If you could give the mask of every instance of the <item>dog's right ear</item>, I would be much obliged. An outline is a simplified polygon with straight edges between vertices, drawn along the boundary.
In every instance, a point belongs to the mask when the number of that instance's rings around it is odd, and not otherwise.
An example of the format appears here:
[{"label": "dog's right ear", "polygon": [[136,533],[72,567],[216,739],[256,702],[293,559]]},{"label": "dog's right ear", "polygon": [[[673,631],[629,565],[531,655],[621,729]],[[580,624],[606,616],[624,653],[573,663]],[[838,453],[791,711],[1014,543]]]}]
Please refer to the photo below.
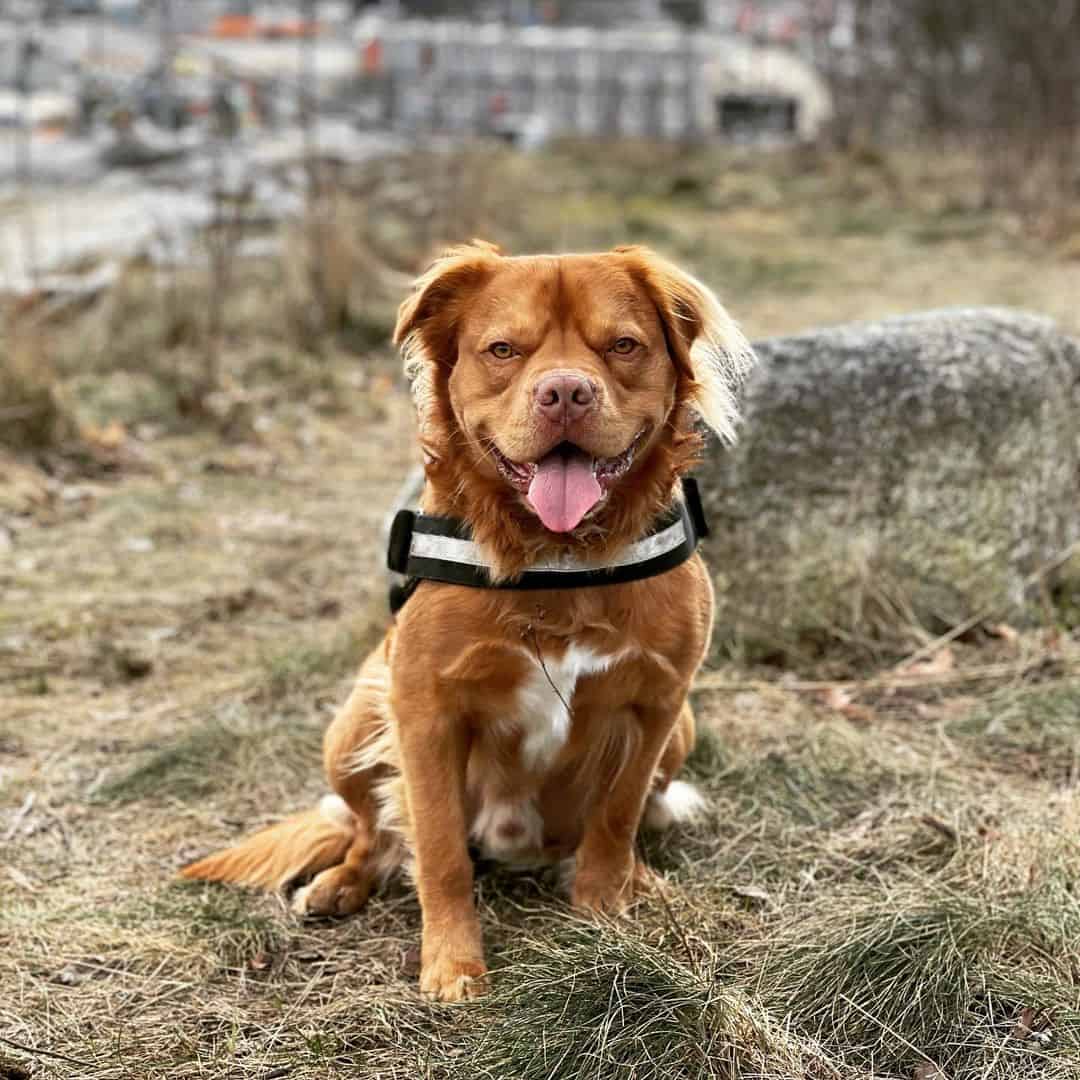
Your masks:
[{"label": "dog's right ear", "polygon": [[457,325],[470,295],[491,274],[502,255],[497,247],[484,241],[475,240],[443,252],[415,282],[413,293],[400,305],[393,341],[401,348],[406,376],[410,383],[417,412],[422,442],[435,428],[434,419],[438,414],[437,371],[451,368],[455,358]]},{"label": "dog's right ear", "polygon": [[[444,360],[445,356],[439,354],[442,336],[452,332],[466,293],[490,273],[501,254],[498,247],[485,241],[474,239],[470,243],[453,247],[443,252],[415,282],[412,294],[400,305],[393,337],[393,342],[411,352],[418,345],[429,353],[429,359]],[[421,335],[425,340],[417,342],[413,339]]]}]

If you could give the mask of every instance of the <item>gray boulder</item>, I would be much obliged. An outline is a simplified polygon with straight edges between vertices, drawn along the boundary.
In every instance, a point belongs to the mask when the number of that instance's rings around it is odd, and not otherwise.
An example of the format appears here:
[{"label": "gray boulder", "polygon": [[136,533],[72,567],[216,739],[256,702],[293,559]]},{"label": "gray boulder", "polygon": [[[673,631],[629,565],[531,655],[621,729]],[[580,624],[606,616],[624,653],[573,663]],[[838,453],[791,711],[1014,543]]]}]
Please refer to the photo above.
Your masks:
[{"label": "gray boulder", "polygon": [[1080,348],[1049,319],[1009,309],[943,310],[758,342],[760,365],[744,390],[741,441],[733,451],[714,446],[699,473],[713,531],[706,548],[719,596],[716,646],[743,659],[775,657],[797,666],[842,643],[846,655],[877,659],[896,655],[985,610],[995,619],[1016,620],[1032,610],[1032,576],[1080,535]]}]

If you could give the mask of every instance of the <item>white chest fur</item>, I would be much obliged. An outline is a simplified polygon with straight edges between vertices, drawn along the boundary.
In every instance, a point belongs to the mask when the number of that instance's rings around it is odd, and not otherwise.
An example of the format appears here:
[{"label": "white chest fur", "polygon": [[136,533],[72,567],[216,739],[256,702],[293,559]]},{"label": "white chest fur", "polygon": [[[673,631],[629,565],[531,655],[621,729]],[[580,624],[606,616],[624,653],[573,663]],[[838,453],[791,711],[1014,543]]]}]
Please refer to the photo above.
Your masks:
[{"label": "white chest fur", "polygon": [[588,675],[605,671],[621,658],[621,654],[600,655],[587,648],[571,644],[561,657],[544,656],[542,661],[533,653],[526,651],[534,668],[518,692],[514,720],[523,734],[521,749],[522,761],[527,768],[542,770],[551,764],[566,740],[570,727],[570,709],[579,678]]}]

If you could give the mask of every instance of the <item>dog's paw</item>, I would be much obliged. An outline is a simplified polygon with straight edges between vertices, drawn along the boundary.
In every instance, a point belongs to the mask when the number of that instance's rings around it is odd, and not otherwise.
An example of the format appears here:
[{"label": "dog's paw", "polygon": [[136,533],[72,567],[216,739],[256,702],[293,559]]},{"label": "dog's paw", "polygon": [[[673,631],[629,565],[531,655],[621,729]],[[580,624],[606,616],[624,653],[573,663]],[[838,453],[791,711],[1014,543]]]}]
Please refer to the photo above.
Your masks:
[{"label": "dog's paw", "polygon": [[431,1000],[447,1002],[458,1002],[475,999],[484,995],[488,989],[487,969],[482,957],[456,957],[447,952],[441,952],[423,964],[420,977],[420,989],[423,996]]},{"label": "dog's paw", "polygon": [[663,790],[651,792],[647,801],[642,824],[646,829],[659,830],[667,829],[678,823],[691,823],[699,820],[707,813],[708,803],[704,796],[690,783],[680,780],[673,780]]},{"label": "dog's paw", "polygon": [[663,886],[663,880],[642,862],[634,858],[629,866],[622,864],[610,867],[580,867],[576,869],[571,894],[571,901],[574,906],[593,913],[612,915],[622,914],[636,901],[644,896],[653,894]]},{"label": "dog's paw", "polygon": [[351,915],[359,911],[367,901],[372,888],[372,878],[344,864],[322,871],[307,885],[297,890],[292,899],[291,907],[295,914],[312,918]]}]

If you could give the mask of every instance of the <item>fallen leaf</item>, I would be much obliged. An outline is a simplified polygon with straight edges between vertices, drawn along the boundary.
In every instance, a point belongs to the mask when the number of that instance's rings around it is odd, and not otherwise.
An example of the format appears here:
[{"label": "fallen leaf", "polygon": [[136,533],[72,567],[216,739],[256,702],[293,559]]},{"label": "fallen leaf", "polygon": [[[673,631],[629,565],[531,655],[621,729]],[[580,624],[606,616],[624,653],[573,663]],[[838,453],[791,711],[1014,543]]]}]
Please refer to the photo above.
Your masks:
[{"label": "fallen leaf", "polygon": [[985,629],[990,636],[998,638],[1011,645],[1017,643],[1019,639],[1019,632],[1013,627],[1005,623],[996,623],[986,625]]},{"label": "fallen leaf", "polygon": [[958,840],[958,835],[955,828],[942,820],[931,814],[924,814],[920,819],[922,823],[933,829],[946,838],[952,843],[956,844]]},{"label": "fallen leaf", "polygon": [[1010,1032],[1010,1038],[1018,1040],[1032,1040],[1044,1045],[1051,1041],[1051,1017],[1044,1011],[1039,1011],[1029,1006],[1024,1006],[1019,1018]]},{"label": "fallen leaf", "polygon": [[76,986],[86,981],[87,976],[73,965],[68,965],[55,974],[53,981],[68,986]]},{"label": "fallen leaf", "polygon": [[843,715],[854,722],[865,723],[873,720],[874,714],[872,710],[855,702],[847,688],[841,685],[834,685],[818,693],[824,706]]},{"label": "fallen leaf", "polygon": [[114,419],[103,428],[99,428],[94,425],[88,425],[83,428],[81,433],[84,441],[105,450],[115,450],[122,446],[127,439],[127,432],[123,424]]},{"label": "fallen leaf", "polygon": [[930,1061],[924,1061],[915,1067],[913,1074],[913,1080],[947,1080],[947,1075],[941,1067]]},{"label": "fallen leaf", "polygon": [[1035,1020],[1035,1010],[1030,1007],[1024,1007],[1021,1011],[1020,1017],[1009,1034],[1011,1038],[1022,1039],[1026,1038],[1031,1034]]},{"label": "fallen leaf", "polygon": [[847,689],[839,685],[833,685],[821,693],[822,703],[834,711],[843,712],[853,704],[851,696]]},{"label": "fallen leaf", "polygon": [[901,674],[925,676],[945,674],[955,669],[955,655],[950,647],[945,646],[930,656],[906,665],[901,670]]},{"label": "fallen leaf", "polygon": [[404,975],[411,978],[419,975],[421,968],[421,953],[420,948],[416,946],[412,946],[405,950],[402,961],[402,970]]},{"label": "fallen leaf", "polygon": [[737,885],[732,887],[732,892],[736,895],[740,897],[762,903],[769,903],[771,898],[768,892],[764,889],[758,886],[751,885],[741,886]]}]

